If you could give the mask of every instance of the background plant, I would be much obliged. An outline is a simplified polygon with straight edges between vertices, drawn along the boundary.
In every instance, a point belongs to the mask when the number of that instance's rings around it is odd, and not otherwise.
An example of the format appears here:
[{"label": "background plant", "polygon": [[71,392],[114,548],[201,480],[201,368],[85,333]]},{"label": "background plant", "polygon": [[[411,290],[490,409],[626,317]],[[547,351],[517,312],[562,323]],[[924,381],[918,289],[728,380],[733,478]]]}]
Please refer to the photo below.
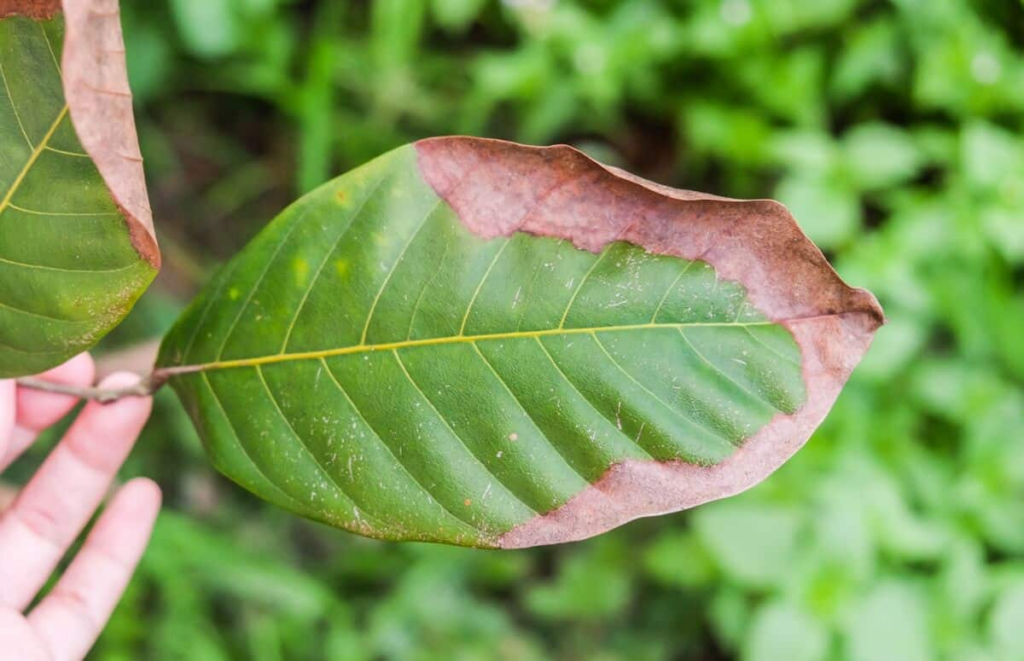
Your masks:
[{"label": "background plant", "polygon": [[281,2],[273,0],[180,0],[163,3],[125,3],[125,29],[142,143],[166,264],[158,284],[108,346],[158,336],[212,266],[233,253],[296,194],[395,145],[426,135],[469,132],[541,143],[568,141],[659,182],[735,196],[773,196],[785,202],[846,278],[878,293],[890,319],[825,425],[801,454],[764,485],[740,497],[661,520],[642,521],[581,545],[499,554],[417,545],[386,545],[319,528],[256,502],[212,473],[183,414],[168,392],[130,467],[165,484],[170,506],[131,593],[95,653],[97,658],[315,658],[325,649],[332,658],[574,658],[1013,659],[1024,646],[1024,444],[1024,296],[1021,291],[1024,256],[1024,145],[1020,137],[1024,104],[1024,11],[1018,2],[813,1],[589,2]]}]

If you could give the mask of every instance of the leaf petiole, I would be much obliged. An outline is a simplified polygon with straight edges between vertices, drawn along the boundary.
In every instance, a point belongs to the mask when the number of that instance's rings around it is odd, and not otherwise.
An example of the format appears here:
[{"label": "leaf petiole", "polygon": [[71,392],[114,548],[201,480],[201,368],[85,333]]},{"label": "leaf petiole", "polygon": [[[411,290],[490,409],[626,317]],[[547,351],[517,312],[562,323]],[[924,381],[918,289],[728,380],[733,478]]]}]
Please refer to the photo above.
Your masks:
[{"label": "leaf petiole", "polygon": [[105,404],[114,402],[126,397],[142,397],[151,396],[166,382],[166,378],[158,378],[156,374],[151,374],[135,384],[118,388],[105,388],[85,386],[78,386],[53,382],[35,377],[27,377],[19,378],[15,381],[19,387],[54,393],[70,395],[83,399],[95,401]]}]

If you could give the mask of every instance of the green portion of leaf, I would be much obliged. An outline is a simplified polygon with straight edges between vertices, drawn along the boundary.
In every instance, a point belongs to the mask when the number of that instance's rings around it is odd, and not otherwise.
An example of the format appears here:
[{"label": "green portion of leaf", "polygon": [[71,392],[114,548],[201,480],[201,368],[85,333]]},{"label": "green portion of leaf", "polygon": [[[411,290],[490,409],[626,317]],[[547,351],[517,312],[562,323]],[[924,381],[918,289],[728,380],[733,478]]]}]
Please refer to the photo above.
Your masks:
[{"label": "green portion of leaf", "polygon": [[156,273],[133,247],[124,217],[113,201],[93,161],[83,151],[70,118],[63,92],[59,62],[63,38],[63,20],[59,17],[41,23],[21,16],[0,19],[0,378],[45,370],[90,347],[123,317]]},{"label": "green portion of leaf", "polygon": [[559,240],[520,233],[487,241],[471,233],[420,176],[414,149],[405,146],[318,189],[288,209],[214,279],[165,339],[159,366],[200,366],[171,380],[193,417],[218,468],[250,490],[295,512],[371,536],[485,546],[520,523],[561,506],[623,459],[681,460],[705,466],[722,461],[779,412],[793,413],[805,399],[798,347],[785,329],[768,321],[749,304],[742,286],[720,279],[707,263],[656,255],[619,241],[596,255]]}]

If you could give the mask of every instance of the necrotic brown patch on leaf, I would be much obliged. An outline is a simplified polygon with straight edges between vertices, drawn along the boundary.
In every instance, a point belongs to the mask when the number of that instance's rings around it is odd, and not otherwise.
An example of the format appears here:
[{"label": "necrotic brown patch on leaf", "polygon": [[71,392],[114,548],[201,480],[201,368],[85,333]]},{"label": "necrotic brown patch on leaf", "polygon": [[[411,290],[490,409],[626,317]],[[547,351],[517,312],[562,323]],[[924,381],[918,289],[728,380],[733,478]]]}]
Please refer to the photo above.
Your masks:
[{"label": "necrotic brown patch on leaf", "polygon": [[118,0],[64,0],[66,30],[62,66],[65,95],[73,124],[83,147],[95,163],[107,185],[113,199],[125,216],[132,242],[139,254],[157,269],[160,264],[160,253],[157,245],[133,113],[132,97],[128,82],[125,49],[121,30]]},{"label": "necrotic brown patch on leaf", "polygon": [[61,5],[60,0],[0,0],[0,18],[11,16],[24,16],[38,20],[48,19],[51,18],[61,10]]},{"label": "necrotic brown patch on leaf", "polygon": [[485,238],[509,235],[516,231],[567,239],[579,247],[596,253],[612,241],[625,240],[654,253],[707,261],[721,277],[744,285],[752,302],[767,316],[776,321],[820,315],[863,313],[882,323],[882,310],[870,292],[845,285],[825,259],[820,250],[806,237],[784,206],[771,200],[736,200],[666,187],[600,164],[569,146],[531,147],[502,141],[460,137],[427,139],[416,143],[423,177],[455,210],[468,229]]},{"label": "necrotic brown patch on leaf", "polygon": [[455,211],[469,230],[486,239],[521,232],[567,239],[580,248],[597,252],[611,242],[625,240],[654,253],[705,261],[714,267],[719,277],[743,284],[752,303],[768,318],[788,328],[801,350],[803,376],[809,398],[795,414],[778,414],[727,460],[709,468],[678,461],[663,462],[628,460],[614,465],[597,481],[560,508],[534,518],[500,537],[498,547],[515,548],[587,538],[638,517],[677,511],[743,491],[765,478],[801,447],[824,418],[885,317],[872,294],[846,285],[781,204],[768,200],[746,201],[669,188],[602,165],[568,146],[540,148],[493,140],[454,137],[430,139],[416,143],[421,171],[426,181]]}]

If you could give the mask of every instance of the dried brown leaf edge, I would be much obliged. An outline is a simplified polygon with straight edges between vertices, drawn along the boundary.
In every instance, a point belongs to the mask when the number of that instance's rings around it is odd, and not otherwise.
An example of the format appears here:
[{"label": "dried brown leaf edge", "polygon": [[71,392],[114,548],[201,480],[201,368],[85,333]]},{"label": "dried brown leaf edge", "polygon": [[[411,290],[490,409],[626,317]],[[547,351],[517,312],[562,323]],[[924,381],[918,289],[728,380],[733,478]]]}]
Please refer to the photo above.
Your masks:
[{"label": "dried brown leaf edge", "polygon": [[0,0],[0,18],[21,14],[37,20],[50,19],[63,10],[65,22],[65,40],[61,62],[65,98],[73,124],[84,149],[95,163],[113,199],[124,215],[133,245],[142,258],[158,269],[160,265],[160,252],[157,244],[138,142],[128,79],[118,0]]}]

